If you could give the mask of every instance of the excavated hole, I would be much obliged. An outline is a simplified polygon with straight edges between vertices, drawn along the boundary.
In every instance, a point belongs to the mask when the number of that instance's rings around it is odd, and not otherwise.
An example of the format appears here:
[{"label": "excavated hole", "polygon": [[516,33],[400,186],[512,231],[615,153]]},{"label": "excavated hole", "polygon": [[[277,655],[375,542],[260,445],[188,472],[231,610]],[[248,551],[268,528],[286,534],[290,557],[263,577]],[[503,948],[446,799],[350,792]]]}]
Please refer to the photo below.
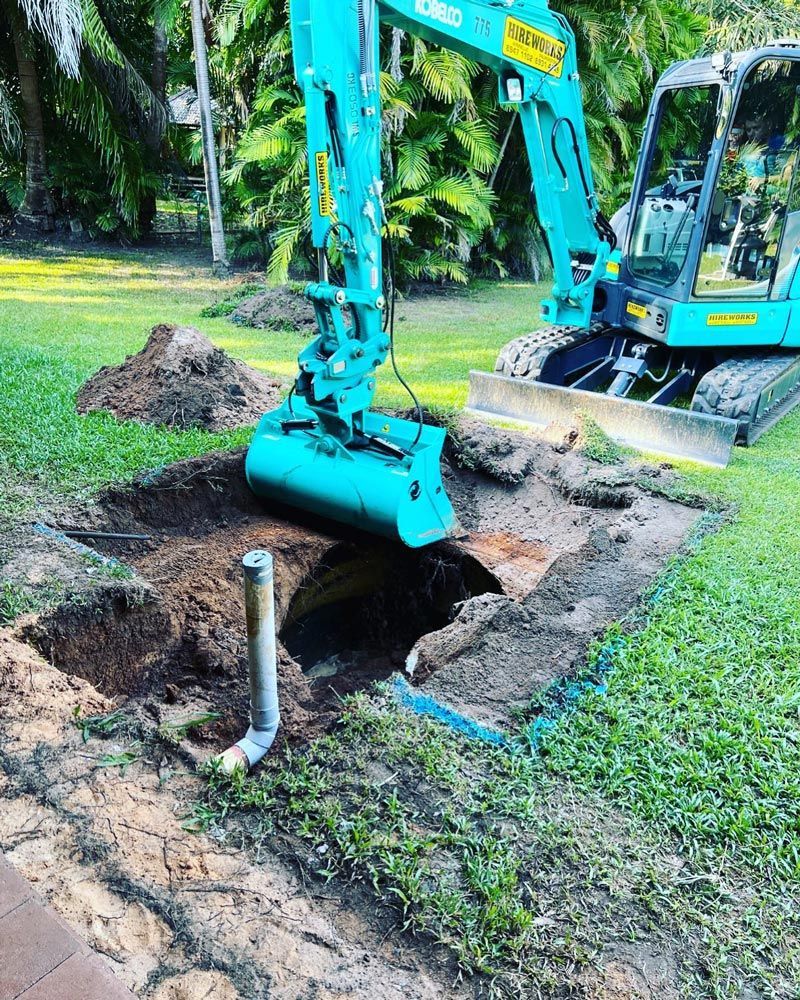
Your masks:
[{"label": "excavated hole", "polygon": [[276,624],[279,638],[281,715],[286,736],[303,739],[333,722],[341,712],[341,698],[399,670],[419,637],[448,625],[459,602],[480,594],[503,592],[501,582],[472,555],[448,543],[414,551],[364,534],[332,536],[306,525],[276,518],[257,503],[243,482],[240,465],[232,459],[199,469],[180,467],[175,482],[108,496],[96,516],[104,529],[150,535],[149,541],[95,543],[136,570],[133,580],[104,578],[21,628],[22,637],[63,672],[84,678],[108,696],[123,695],[158,719],[201,705],[224,713],[212,735],[216,740],[240,734],[248,713],[247,656],[241,557],[252,548],[270,549],[275,559]]},{"label": "excavated hole", "polygon": [[[131,581],[73,565],[74,594],[57,608],[19,625],[18,633],[65,673],[82,676],[106,694],[127,696],[129,711],[142,711],[159,722],[198,710],[223,712],[223,722],[207,734],[216,743],[241,735],[248,713],[247,661],[241,559],[250,549],[268,549],[274,556],[282,732],[299,742],[330,726],[341,713],[341,697],[401,669],[413,646],[418,673],[433,697],[489,725],[506,725],[510,706],[526,705],[533,692],[579,665],[589,642],[632,605],[692,526],[698,513],[640,492],[618,470],[576,468],[568,483],[569,458],[542,451],[519,483],[501,483],[476,471],[453,473],[447,482],[467,538],[416,551],[261,504],[246,487],[241,452],[176,463],[135,489],[109,491],[97,504],[61,526],[148,535],[147,542],[96,542],[96,546],[136,570]],[[455,608],[471,597],[504,594],[468,604],[451,626]],[[50,571],[53,551],[38,552]]]},{"label": "excavated hole", "polygon": [[[212,570],[200,581],[193,572],[157,589],[123,581],[99,588],[83,601],[68,601],[24,629],[24,638],[63,672],[85,678],[107,695],[126,695],[159,720],[200,705],[223,713],[208,737],[217,741],[241,736],[248,712],[247,652],[239,555],[252,546],[250,521],[192,542],[193,551],[226,552],[225,566]],[[503,591],[497,579],[469,555],[445,544],[424,551],[410,551],[382,542],[365,545],[343,542],[332,545],[285,599],[282,581],[276,580],[280,649],[280,695],[284,734],[302,740],[333,723],[341,711],[341,699],[401,669],[408,653],[419,638],[450,623],[455,605],[478,594]],[[174,539],[145,560],[145,574],[154,566],[175,564]],[[177,548],[189,551],[183,538]]]},{"label": "excavated hole", "polygon": [[365,551],[344,545],[332,551],[323,566],[306,578],[293,596],[279,638],[313,685],[328,685],[349,690],[401,668],[411,648],[421,636],[446,626],[452,619],[455,605],[481,593],[502,593],[500,582],[472,557],[449,545],[440,545],[430,550],[410,551],[397,546],[377,545]]}]

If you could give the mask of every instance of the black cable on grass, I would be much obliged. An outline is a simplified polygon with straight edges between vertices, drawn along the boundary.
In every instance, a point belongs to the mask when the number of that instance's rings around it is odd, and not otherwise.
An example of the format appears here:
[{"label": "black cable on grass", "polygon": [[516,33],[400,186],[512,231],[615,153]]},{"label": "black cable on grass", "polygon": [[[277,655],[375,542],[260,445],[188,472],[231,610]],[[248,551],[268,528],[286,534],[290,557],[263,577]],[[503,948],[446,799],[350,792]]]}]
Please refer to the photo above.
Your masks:
[{"label": "black cable on grass", "polygon": [[395,334],[394,330],[396,297],[396,280],[395,261],[393,245],[391,238],[387,233],[386,241],[388,250],[389,266],[389,273],[391,288],[388,310],[388,328],[390,344],[390,355],[392,367],[396,378],[405,389],[411,398],[416,409],[419,424],[417,433],[411,447],[416,447],[421,437],[424,426],[424,421],[422,407],[413,390],[400,373],[395,356]]}]

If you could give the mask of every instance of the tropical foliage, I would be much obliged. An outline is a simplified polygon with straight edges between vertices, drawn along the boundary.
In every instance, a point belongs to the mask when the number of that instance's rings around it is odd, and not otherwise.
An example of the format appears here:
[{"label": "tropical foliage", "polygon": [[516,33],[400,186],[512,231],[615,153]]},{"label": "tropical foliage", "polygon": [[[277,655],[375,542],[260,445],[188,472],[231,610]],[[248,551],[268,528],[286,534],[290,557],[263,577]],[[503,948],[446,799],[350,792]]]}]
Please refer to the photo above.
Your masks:
[{"label": "tropical foliage", "polygon": [[0,4],[0,181],[9,206],[39,228],[50,229],[55,218],[79,219],[95,230],[137,232],[144,209],[158,187],[161,168],[159,142],[154,150],[151,133],[162,135],[166,122],[163,100],[152,88],[154,21],[156,10],[149,0],[4,0]]},{"label": "tropical foliage", "polygon": [[[495,76],[462,56],[439,49],[389,28],[383,38],[386,56],[381,80],[384,109],[386,195],[389,233],[399,247],[401,271],[407,279],[442,278],[461,280],[478,268],[494,273],[538,271],[542,264],[542,249],[530,203],[530,173],[515,115],[498,107]],[[235,0],[223,9],[222,50],[265,53],[259,72],[252,80],[252,106],[227,177],[231,193],[250,214],[251,225],[270,231],[273,238],[270,271],[281,277],[302,252],[306,233],[305,183],[306,169],[303,110],[290,72],[289,45],[283,11],[269,0]],[[566,4],[558,0],[553,6],[568,15],[577,35],[583,75],[588,129],[601,196],[608,207],[618,199],[630,179],[647,102],[655,77],[670,61],[693,54],[702,42],[706,20],[683,5],[646,0],[631,15],[629,3],[617,0],[615,14],[597,0]]]},{"label": "tropical foliage", "polygon": [[[198,136],[167,126],[163,104],[167,92],[192,83],[194,73],[188,11],[182,0],[0,0],[0,183],[11,210],[45,227],[58,218],[78,219],[94,230],[136,235],[148,229],[165,176],[175,167],[197,172],[201,154]],[[381,85],[384,107],[384,169],[388,223],[403,278],[465,280],[470,273],[537,273],[545,264],[530,199],[530,176],[516,115],[498,106],[494,76],[465,57],[436,48],[392,28],[384,28]],[[287,0],[213,0],[205,11],[211,83],[228,144],[221,154],[226,215],[236,223],[238,254],[268,259],[270,273],[279,278],[308,259],[304,109],[292,75]],[[657,76],[671,62],[710,48],[744,46],[800,31],[800,8],[791,0],[554,0],[552,6],[568,18],[576,34],[588,131],[597,185],[605,211],[613,210],[626,196],[639,145],[648,99]]]}]

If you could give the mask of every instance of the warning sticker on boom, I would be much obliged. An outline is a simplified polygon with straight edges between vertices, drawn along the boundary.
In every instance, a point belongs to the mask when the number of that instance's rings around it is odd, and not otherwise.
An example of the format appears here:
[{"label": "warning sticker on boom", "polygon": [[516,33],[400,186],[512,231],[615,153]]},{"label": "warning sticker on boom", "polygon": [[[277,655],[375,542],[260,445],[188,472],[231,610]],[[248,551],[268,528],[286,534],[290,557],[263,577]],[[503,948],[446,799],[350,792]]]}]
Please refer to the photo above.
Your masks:
[{"label": "warning sticker on boom", "polygon": [[756,325],[758,321],[758,313],[752,312],[746,313],[712,313],[707,316],[707,326],[719,326],[736,325],[743,326]]},{"label": "warning sticker on boom", "polygon": [[317,152],[315,155],[315,162],[317,186],[318,190],[318,210],[320,215],[324,217],[329,217],[332,213],[332,202],[330,188],[328,168],[328,152]]},{"label": "warning sticker on boom", "polygon": [[557,38],[541,32],[512,17],[507,17],[505,22],[502,51],[505,56],[558,78],[562,75],[564,57],[566,53],[566,45]]}]

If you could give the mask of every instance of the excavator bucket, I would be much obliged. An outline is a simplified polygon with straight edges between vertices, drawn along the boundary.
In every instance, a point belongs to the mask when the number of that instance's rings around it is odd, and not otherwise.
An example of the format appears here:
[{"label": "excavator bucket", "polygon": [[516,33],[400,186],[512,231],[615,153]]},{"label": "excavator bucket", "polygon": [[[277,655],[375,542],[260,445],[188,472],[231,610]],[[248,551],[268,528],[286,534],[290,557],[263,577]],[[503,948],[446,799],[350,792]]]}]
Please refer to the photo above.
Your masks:
[{"label": "excavator bucket", "polygon": [[445,437],[445,430],[366,411],[361,443],[345,447],[330,435],[296,425],[315,416],[296,398],[290,412],[287,404],[263,416],[246,456],[246,480],[256,495],[400,541],[410,547],[420,547],[460,533],[458,522],[441,480],[439,460]]},{"label": "excavator bucket", "polygon": [[586,413],[612,439],[637,449],[721,467],[728,465],[739,425],[736,420],[687,410],[601,394],[596,392],[553,385],[522,378],[471,371],[467,409],[478,417],[520,421],[542,429],[551,424],[570,426],[574,422],[576,413]]}]

